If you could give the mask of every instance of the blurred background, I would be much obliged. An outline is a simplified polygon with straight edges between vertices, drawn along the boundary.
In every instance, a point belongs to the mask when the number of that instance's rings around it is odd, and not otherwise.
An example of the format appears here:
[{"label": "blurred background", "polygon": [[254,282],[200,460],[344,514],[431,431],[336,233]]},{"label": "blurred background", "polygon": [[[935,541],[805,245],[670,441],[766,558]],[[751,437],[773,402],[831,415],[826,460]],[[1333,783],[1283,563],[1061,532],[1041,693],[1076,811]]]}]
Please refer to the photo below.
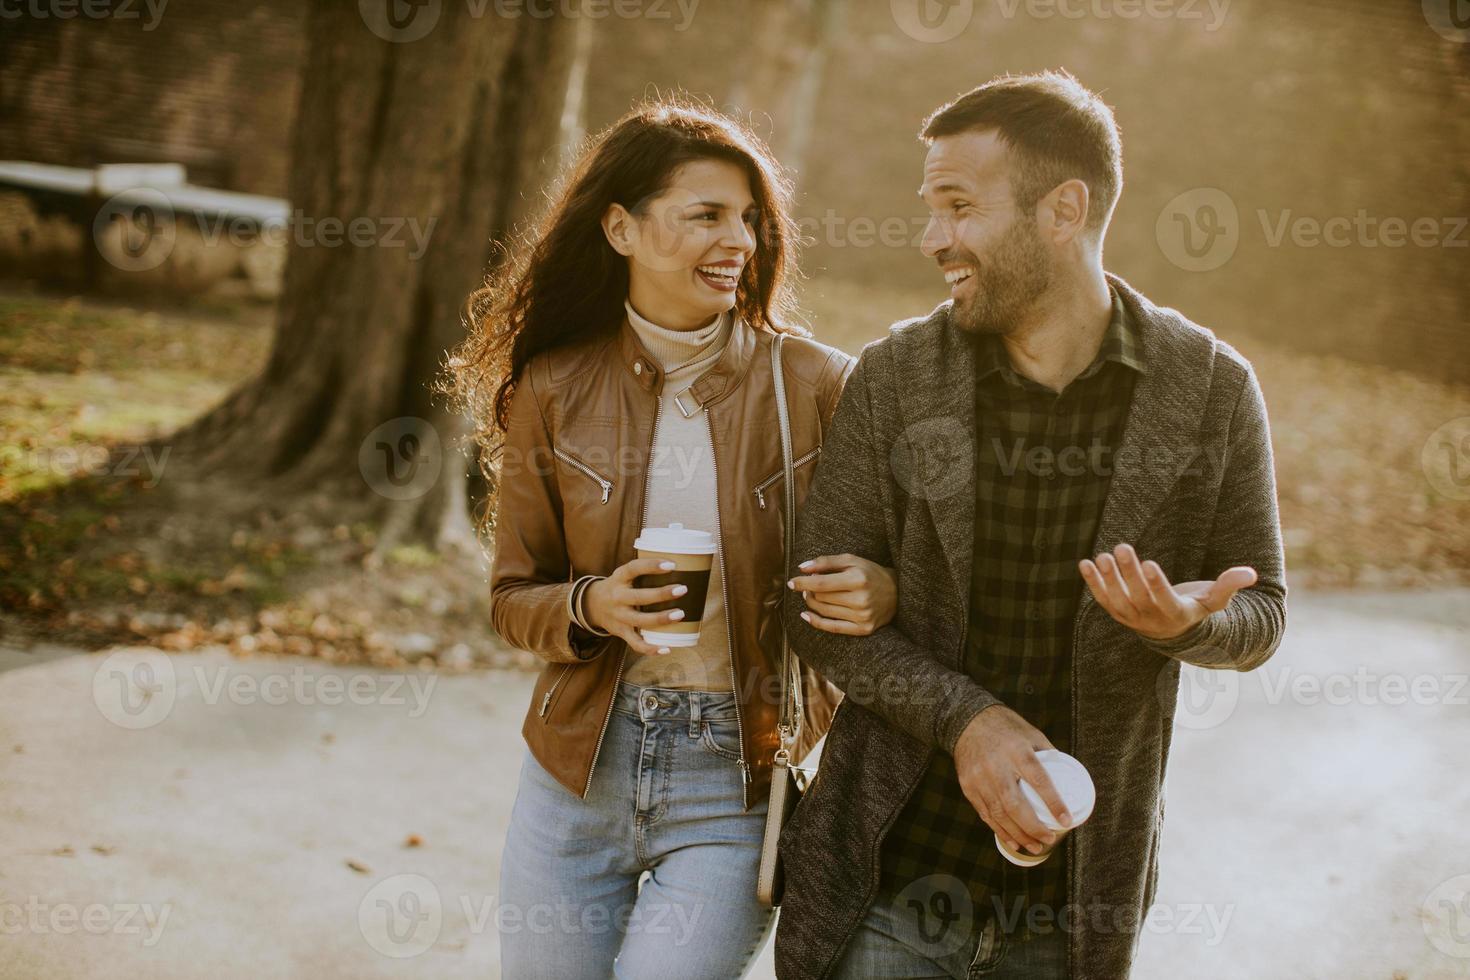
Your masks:
[{"label": "blurred background", "polygon": [[[932,263],[919,255],[920,120],[941,103],[997,74],[1065,67],[1113,106],[1124,136],[1125,188],[1107,240],[1106,267],[1239,347],[1257,368],[1270,409],[1293,607],[1287,645],[1266,667],[1226,679],[1191,671],[1173,757],[1160,900],[1172,923],[1142,937],[1139,976],[1470,976],[1470,840],[1459,827],[1470,724],[1470,589],[1470,6],[1463,0],[326,0],[28,0],[0,6],[0,800],[0,911],[16,910],[0,977],[136,975],[282,975],[494,975],[495,929],[486,924],[534,656],[502,645],[489,629],[486,544],[474,531],[484,490],[459,420],[428,390],[446,350],[464,334],[459,309],[503,244],[535,218],[577,148],[644,96],[684,92],[745,119],[791,170],[804,234],[803,314],[818,338],[853,352],[946,296]],[[171,926],[128,933],[120,907],[173,911]],[[58,927],[97,904],[109,929]],[[374,694],[331,704],[323,689],[356,683]]]}]

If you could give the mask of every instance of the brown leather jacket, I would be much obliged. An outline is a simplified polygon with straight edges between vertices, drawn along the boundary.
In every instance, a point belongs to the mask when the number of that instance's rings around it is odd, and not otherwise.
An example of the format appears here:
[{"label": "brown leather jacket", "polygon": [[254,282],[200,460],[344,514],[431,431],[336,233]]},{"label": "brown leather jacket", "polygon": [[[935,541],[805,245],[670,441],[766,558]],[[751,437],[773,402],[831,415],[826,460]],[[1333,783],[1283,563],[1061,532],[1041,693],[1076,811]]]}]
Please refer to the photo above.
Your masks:
[{"label": "brown leather jacket", "polygon": [[[664,374],[625,319],[620,330],[538,355],[525,366],[512,399],[502,462],[491,581],[493,627],[506,642],[546,659],[522,728],[534,757],[567,789],[585,798],[629,648],[621,638],[593,636],[573,626],[567,604],[572,580],[583,574],[606,575],[637,556],[632,543],[642,527],[646,479]],[[680,395],[681,411],[706,413],[715,459],[721,549],[733,687],[737,695],[746,809],[767,791],[777,739],[778,705],[779,603],[792,570],[783,568],[782,460],[771,360],[772,334],[737,320],[721,358]],[[790,336],[783,348],[799,508],[806,495],[826,431],[855,358],[812,340]],[[825,732],[841,693],[804,667],[805,715],[797,758]]]}]

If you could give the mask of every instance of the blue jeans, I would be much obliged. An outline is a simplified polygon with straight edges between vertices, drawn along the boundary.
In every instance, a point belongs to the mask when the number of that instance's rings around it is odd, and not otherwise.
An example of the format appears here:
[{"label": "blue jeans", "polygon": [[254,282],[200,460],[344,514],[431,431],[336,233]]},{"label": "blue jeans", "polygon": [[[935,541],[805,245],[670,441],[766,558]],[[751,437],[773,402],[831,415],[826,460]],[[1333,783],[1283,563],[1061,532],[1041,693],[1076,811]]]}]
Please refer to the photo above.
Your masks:
[{"label": "blue jeans", "polygon": [[772,913],[756,903],[756,880],[767,800],[743,812],[735,695],[641,687],[620,683],[587,798],[583,800],[556,782],[527,751],[502,859],[497,927],[500,934],[502,974],[508,980],[597,978],[737,978],[744,974],[768,937]]},{"label": "blue jeans", "polygon": [[845,979],[882,977],[1011,980],[1067,980],[1068,932],[1055,927],[1044,933],[1019,930],[1008,936],[999,930],[996,915],[971,915],[969,899],[958,879],[938,873],[894,895],[881,891],[841,954],[834,976]]}]

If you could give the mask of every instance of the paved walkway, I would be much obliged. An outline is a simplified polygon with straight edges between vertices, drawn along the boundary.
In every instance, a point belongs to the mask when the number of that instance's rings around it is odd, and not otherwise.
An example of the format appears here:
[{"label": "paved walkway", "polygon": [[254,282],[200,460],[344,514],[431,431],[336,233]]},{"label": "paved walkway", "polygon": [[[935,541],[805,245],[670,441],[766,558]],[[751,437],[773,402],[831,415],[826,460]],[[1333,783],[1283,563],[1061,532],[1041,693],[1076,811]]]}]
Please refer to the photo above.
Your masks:
[{"label": "paved walkway", "polygon": [[[494,921],[498,854],[519,761],[519,727],[530,679],[523,674],[393,675],[302,660],[235,660],[219,650],[170,656],[142,648],[72,656],[0,650],[0,980],[79,978],[485,978],[497,975]],[[1301,596],[1293,603],[1289,641],[1273,661],[1251,675],[1208,675],[1184,689],[1189,705],[1173,742],[1159,906],[1142,941],[1135,978],[1470,977],[1470,877],[1470,783],[1470,687],[1470,592],[1390,596]],[[769,946],[759,976],[771,977]]]}]

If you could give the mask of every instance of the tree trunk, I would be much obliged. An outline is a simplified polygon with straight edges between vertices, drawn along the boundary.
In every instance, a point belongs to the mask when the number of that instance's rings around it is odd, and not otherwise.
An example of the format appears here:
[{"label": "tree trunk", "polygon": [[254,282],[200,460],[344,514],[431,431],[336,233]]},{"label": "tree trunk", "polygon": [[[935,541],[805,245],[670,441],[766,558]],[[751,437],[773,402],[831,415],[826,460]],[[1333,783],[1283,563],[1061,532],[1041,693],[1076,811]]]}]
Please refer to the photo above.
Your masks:
[{"label": "tree trunk", "polygon": [[727,101],[731,110],[743,116],[765,137],[778,159],[799,176],[803,167],[828,54],[844,28],[846,0],[751,0],[752,41],[744,49],[749,57],[740,65]]},{"label": "tree trunk", "polygon": [[[468,540],[466,426],[428,391],[446,353],[462,336],[461,307],[491,259],[491,247],[527,216],[533,192],[558,160],[557,135],[569,59],[568,28],[562,18],[471,16],[472,4],[442,4],[434,27],[418,40],[389,41],[366,28],[357,4],[322,0],[311,6],[307,60],[293,138],[292,237],[272,353],[263,372],[167,442],[186,460],[249,483],[272,497],[327,488],[356,500],[391,504],[384,539]],[[361,236],[333,232],[323,222],[335,220]]]}]

